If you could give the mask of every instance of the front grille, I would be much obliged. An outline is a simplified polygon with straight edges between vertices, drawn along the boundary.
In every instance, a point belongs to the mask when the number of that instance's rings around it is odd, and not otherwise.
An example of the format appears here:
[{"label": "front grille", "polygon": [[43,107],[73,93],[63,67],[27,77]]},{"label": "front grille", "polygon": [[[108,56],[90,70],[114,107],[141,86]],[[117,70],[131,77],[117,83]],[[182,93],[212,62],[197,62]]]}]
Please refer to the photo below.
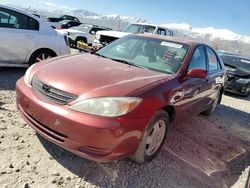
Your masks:
[{"label": "front grille", "polygon": [[77,98],[79,96],[60,90],[55,88],[47,85],[42,82],[35,77],[33,77],[32,82],[32,86],[37,95],[38,95],[46,100],[56,103],[56,104],[65,105],[71,102]]},{"label": "front grille", "polygon": [[100,43],[104,45],[106,45],[112,42],[118,38],[114,37],[113,37],[101,35],[100,38]]}]

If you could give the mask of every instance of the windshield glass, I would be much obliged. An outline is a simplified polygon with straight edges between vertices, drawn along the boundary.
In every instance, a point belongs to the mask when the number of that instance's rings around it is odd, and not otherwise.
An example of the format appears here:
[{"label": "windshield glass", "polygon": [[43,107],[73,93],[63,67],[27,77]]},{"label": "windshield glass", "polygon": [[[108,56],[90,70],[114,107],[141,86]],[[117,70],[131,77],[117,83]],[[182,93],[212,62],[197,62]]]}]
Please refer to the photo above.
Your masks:
[{"label": "windshield glass", "polygon": [[91,26],[90,25],[82,24],[76,27],[74,27],[74,29],[84,32],[88,32],[91,28]]},{"label": "windshield glass", "polygon": [[96,54],[104,57],[116,60],[123,63],[127,63],[132,65],[141,67],[161,72],[169,74],[172,74],[177,72],[182,64],[187,53],[189,46],[185,44],[175,43],[175,42],[159,39],[150,38],[139,36],[127,36],[115,41],[109,45],[96,52]]},{"label": "windshield glass", "polygon": [[66,24],[72,21],[70,20],[63,20],[58,23],[62,24]]},{"label": "windshield glass", "polygon": [[143,25],[132,24],[130,25],[126,28],[123,30],[123,32],[134,33],[134,34],[139,33],[149,33],[153,34],[156,27],[155,26]]}]

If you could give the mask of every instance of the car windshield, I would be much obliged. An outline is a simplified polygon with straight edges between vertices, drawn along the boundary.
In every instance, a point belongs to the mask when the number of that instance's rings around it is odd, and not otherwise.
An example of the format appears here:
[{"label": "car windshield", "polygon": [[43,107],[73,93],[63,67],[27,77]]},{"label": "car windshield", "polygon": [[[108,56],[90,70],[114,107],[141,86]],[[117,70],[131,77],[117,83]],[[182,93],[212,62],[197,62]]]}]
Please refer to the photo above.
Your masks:
[{"label": "car windshield", "polygon": [[156,27],[154,26],[146,25],[142,25],[132,24],[130,25],[122,31],[124,32],[137,34],[135,33],[149,33],[153,34],[154,32]]},{"label": "car windshield", "polygon": [[73,28],[76,30],[78,30],[84,32],[89,32],[89,30],[90,30],[92,26],[90,25],[82,24],[76,27]]},{"label": "car windshield", "polygon": [[122,63],[131,64],[129,65],[140,67],[157,71],[169,74],[173,74],[177,72],[182,64],[189,48],[189,45],[179,43],[171,41],[146,37],[130,35],[131,36],[124,37],[115,41],[109,45],[96,52],[95,54],[100,56],[118,61]]},{"label": "car windshield", "polygon": [[72,21],[73,20],[63,20],[58,23],[62,24],[66,24]]}]

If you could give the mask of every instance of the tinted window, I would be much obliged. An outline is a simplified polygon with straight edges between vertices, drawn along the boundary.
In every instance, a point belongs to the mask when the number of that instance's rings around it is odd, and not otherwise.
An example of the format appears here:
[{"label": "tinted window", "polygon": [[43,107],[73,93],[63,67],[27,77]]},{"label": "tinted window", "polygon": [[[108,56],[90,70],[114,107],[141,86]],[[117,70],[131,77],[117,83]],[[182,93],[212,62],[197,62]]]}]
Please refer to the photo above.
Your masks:
[{"label": "tinted window", "polygon": [[17,12],[0,8],[0,27],[8,28],[21,29],[39,30],[39,22],[36,20],[32,18]]},{"label": "tinted window", "polygon": [[216,54],[211,49],[206,47],[207,56],[209,65],[209,71],[216,70],[220,68],[220,67]]},{"label": "tinted window", "polygon": [[193,69],[194,68],[207,69],[206,66],[206,58],[203,46],[199,46],[195,51],[189,65],[189,70]]},{"label": "tinted window", "polygon": [[134,34],[139,33],[151,33],[153,34],[155,30],[155,26],[146,25],[142,25],[132,24],[130,25],[125,29],[122,31],[130,33],[136,33]]},{"label": "tinted window", "polygon": [[158,29],[157,32],[158,35],[166,35],[166,30],[164,29]]},{"label": "tinted window", "polygon": [[93,35],[96,34],[97,31],[106,30],[102,28],[92,28],[89,33]]}]

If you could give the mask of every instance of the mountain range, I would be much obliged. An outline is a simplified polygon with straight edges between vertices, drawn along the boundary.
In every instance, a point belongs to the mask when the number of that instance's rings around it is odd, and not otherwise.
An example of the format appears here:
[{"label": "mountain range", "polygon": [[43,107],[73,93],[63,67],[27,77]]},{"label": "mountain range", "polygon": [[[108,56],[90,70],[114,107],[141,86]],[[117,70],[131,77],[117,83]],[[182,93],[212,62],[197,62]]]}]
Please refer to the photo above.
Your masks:
[{"label": "mountain range", "polygon": [[[178,36],[193,39],[197,41],[206,43],[210,45],[216,49],[245,56],[250,56],[250,36],[243,35],[237,34],[227,29],[216,29],[212,27],[200,28],[194,28],[190,25],[185,23],[170,23],[161,25],[169,28],[173,30],[175,35]],[[25,9],[31,12],[35,12],[39,14],[43,17],[57,17],[65,14],[74,16],[78,17],[81,22],[86,23],[94,24],[104,26],[111,28],[115,30],[121,30],[126,26],[131,23],[150,23],[146,20],[138,17],[122,16],[118,14],[105,15],[101,15],[87,10],[77,9],[72,9],[68,7],[59,6],[49,3],[44,3],[40,8],[34,7],[18,7],[24,9]]]}]

